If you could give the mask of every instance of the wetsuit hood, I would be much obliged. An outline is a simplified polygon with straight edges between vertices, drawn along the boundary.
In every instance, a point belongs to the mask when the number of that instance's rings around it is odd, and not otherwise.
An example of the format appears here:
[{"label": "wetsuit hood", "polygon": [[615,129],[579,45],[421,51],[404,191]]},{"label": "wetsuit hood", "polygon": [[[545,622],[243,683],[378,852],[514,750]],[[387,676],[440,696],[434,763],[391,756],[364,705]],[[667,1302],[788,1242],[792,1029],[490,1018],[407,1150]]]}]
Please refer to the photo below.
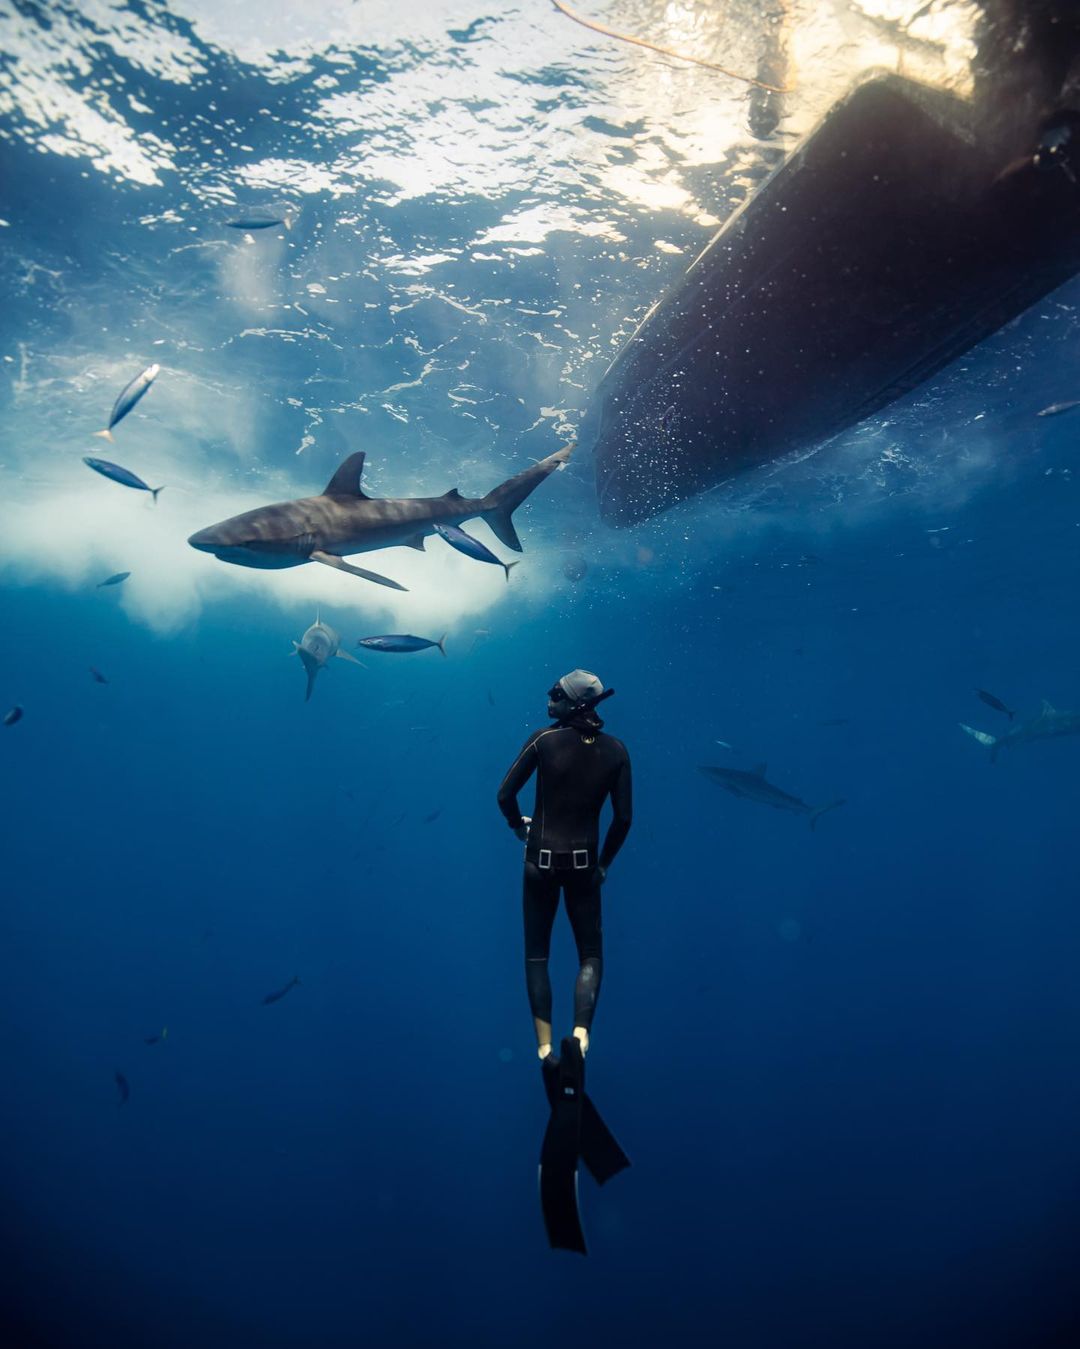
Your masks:
[{"label": "wetsuit hood", "polygon": [[596,675],[583,669],[575,669],[558,680],[548,694],[548,714],[559,725],[590,731],[601,729],[603,723],[595,712],[596,706],[614,693],[614,689],[606,689]]},{"label": "wetsuit hood", "polygon": [[578,668],[561,677],[557,682],[556,688],[562,691],[563,697],[572,705],[597,702],[604,691],[604,686],[597,676],[591,672]]}]

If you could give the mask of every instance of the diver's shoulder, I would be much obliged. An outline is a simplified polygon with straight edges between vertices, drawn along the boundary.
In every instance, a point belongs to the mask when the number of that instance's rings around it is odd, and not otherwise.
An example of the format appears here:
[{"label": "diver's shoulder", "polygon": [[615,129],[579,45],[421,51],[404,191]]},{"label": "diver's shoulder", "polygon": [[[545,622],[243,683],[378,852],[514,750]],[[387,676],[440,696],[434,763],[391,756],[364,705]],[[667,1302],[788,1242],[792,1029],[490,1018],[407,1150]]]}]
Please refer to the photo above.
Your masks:
[{"label": "diver's shoulder", "polygon": [[605,731],[601,731],[599,734],[601,741],[623,757],[629,759],[629,753],[626,746],[622,740],[615,736]]}]

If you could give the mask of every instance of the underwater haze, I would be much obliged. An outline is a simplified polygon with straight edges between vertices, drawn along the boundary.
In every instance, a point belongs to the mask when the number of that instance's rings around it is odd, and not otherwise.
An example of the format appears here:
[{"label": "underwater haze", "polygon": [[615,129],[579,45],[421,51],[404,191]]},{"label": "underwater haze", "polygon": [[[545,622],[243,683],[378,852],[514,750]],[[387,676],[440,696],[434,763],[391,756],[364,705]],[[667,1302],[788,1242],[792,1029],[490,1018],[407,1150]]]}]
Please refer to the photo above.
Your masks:
[{"label": "underwater haze", "polygon": [[[235,566],[187,546],[193,532],[265,503],[320,493],[346,455],[361,449],[371,496],[478,496],[577,438],[592,392],[623,340],[727,218],[861,71],[889,60],[898,20],[927,9],[943,79],[960,57],[965,4],[580,1],[591,19],[736,71],[754,71],[777,13],[790,21],[800,78],[776,130],[753,134],[745,82],[587,30],[546,0],[472,7],[463,0],[168,0],[0,0],[0,717],[4,833],[0,1000],[0,1331],[18,1349],[419,1346],[729,1345],[736,1349],[1066,1346],[1080,1341],[1080,1015],[1076,736],[989,749],[960,726],[997,736],[1053,707],[1080,712],[1078,409],[1036,414],[1080,397],[1080,281],[1070,283],[913,394],[839,439],[624,532],[599,524],[587,443],[514,516],[525,551],[509,577],[436,539],[352,558],[409,588],[400,593],[314,563],[278,571]],[[603,1189],[580,1177],[588,1257],[549,1249],[537,1197],[537,1159],[547,1116],[523,974],[520,853],[494,794],[560,675],[580,665],[618,691],[601,710],[635,765],[635,824],[604,885],[605,976],[588,1058],[589,1089],[633,1164]],[[845,801],[818,821],[725,791],[701,766],[749,772],[765,763],[769,782],[813,806]],[[294,647],[318,615],[364,663],[329,660],[308,700]],[[576,960],[564,913],[553,954],[556,1036],[569,1034]],[[107,440],[98,438],[124,385],[155,363],[161,372]],[[359,638],[407,632],[446,645],[403,654],[356,648]],[[121,464],[161,497],[90,471],[85,456]],[[516,556],[475,520],[467,529],[506,562]]]}]

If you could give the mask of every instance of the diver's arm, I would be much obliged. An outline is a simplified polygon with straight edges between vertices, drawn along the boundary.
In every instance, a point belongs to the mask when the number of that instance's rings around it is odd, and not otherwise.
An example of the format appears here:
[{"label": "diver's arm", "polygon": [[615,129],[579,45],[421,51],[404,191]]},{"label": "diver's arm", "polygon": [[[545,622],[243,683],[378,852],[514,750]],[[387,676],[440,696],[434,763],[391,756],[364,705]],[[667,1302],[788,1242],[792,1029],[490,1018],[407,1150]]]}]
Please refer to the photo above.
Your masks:
[{"label": "diver's arm", "polygon": [[613,814],[598,860],[598,866],[605,873],[629,834],[632,821],[632,777],[630,759],[624,748],[623,756],[610,791]]},{"label": "diver's arm", "polygon": [[535,744],[540,732],[529,737],[518,756],[506,774],[499,788],[497,798],[499,808],[511,829],[518,832],[525,823],[518,805],[517,796],[535,770],[537,763]]}]

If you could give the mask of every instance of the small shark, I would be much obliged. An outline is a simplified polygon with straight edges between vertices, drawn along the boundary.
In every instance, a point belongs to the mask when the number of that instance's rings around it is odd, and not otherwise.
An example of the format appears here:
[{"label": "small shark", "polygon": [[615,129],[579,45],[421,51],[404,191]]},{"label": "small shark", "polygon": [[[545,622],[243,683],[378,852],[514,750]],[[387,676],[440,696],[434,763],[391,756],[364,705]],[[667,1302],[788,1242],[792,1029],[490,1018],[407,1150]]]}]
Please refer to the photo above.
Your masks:
[{"label": "small shark", "polygon": [[365,459],[364,451],[351,454],[340,466],[320,496],[277,503],[252,510],[195,533],[187,540],[191,546],[233,564],[261,568],[287,568],[314,561],[400,591],[407,588],[386,577],[343,561],[344,556],[402,544],[421,550],[437,524],[456,525],[476,517],[483,518],[503,545],[521,553],[522,547],[512,521],[512,513],[551,472],[564,467],[574,446],[568,445],[514,476],[478,500],[463,497],[456,488],[437,498],[371,499],[362,490],[360,481]]},{"label": "small shark", "polygon": [[765,776],[767,765],[763,763],[749,771],[737,770],[723,767],[703,766],[699,770],[737,796],[781,809],[808,816],[811,829],[815,829],[818,818],[826,812],[844,804],[844,799],[839,799],[820,807],[814,807],[766,781]]},{"label": "small shark", "polygon": [[322,623],[320,614],[317,610],[316,622],[307,629],[299,643],[293,642],[294,649],[304,666],[307,676],[306,701],[310,699],[317,674],[335,656],[359,665],[363,664],[348,651],[340,649],[340,635],[327,624]]},{"label": "small shark", "polygon": [[980,743],[989,747],[991,762],[995,762],[1000,749],[1033,741],[1080,734],[1080,712],[1058,711],[1044,698],[1039,714],[1031,719],[1011,726],[1009,730],[998,737],[960,723],[962,729]]}]

